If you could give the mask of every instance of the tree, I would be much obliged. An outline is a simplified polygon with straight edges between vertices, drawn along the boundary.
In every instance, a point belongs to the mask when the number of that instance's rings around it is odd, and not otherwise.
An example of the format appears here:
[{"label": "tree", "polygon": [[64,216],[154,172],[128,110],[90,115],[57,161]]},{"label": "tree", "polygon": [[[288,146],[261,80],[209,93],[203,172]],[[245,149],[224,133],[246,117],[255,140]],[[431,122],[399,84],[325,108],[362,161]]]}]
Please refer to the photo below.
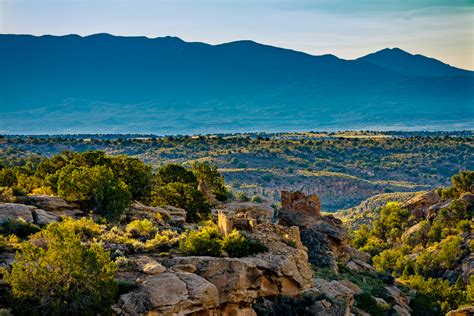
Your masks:
[{"label": "tree", "polygon": [[157,184],[161,185],[165,185],[177,182],[192,185],[193,187],[197,187],[197,181],[196,177],[193,173],[182,166],[175,164],[168,164],[159,168],[156,174],[156,180]]},{"label": "tree", "polygon": [[210,212],[210,206],[207,202],[202,192],[198,191],[195,187],[185,183],[173,182],[155,189],[152,195],[152,204],[155,205],[162,206],[169,205],[185,209],[186,211],[186,217],[187,221],[195,222],[206,218]]},{"label": "tree", "polygon": [[88,209],[92,210],[96,213],[108,217],[113,217],[121,214],[130,203],[131,195],[125,183],[117,177],[111,169],[107,166],[79,167],[73,165],[69,165],[60,170],[58,181],[58,194],[65,199],[83,204]]},{"label": "tree", "polygon": [[119,156],[112,159],[112,167],[117,176],[126,184],[131,194],[133,199],[143,201],[149,201],[151,194],[153,176],[151,167],[138,159],[125,156]]},{"label": "tree", "polygon": [[204,182],[211,191],[219,201],[223,201],[227,200],[227,193],[223,176],[219,173],[217,165],[212,165],[207,161],[205,162],[196,162],[192,164],[192,171],[194,175],[195,175],[199,182]]},{"label": "tree", "polygon": [[[12,265],[11,272],[4,273],[4,280],[11,286],[13,299],[17,303],[13,305],[14,313],[28,315],[96,315],[108,311],[116,296],[117,290],[117,285],[114,279],[116,270],[115,264],[110,260],[109,253],[104,251],[102,245],[95,243],[87,246],[81,242],[82,236],[60,223],[53,223],[42,231],[32,236],[32,240],[22,243],[16,256],[16,260]],[[40,243],[43,247],[35,246]]]}]

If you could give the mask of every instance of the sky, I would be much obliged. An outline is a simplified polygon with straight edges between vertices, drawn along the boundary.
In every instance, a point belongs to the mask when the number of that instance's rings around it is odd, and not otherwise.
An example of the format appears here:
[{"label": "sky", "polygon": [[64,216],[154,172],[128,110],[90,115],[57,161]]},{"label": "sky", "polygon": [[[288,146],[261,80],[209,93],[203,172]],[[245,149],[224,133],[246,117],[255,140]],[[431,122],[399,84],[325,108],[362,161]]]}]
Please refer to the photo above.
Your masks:
[{"label": "sky", "polygon": [[474,0],[272,0],[250,1],[246,0],[36,0],[0,0],[0,33],[7,34],[61,35],[68,34],[88,35],[98,33],[154,37],[177,36],[187,41],[196,41],[215,44],[245,39],[306,52],[314,55],[333,54],[341,58],[352,59],[389,47],[398,47],[410,52],[436,58],[457,67],[474,70]]}]

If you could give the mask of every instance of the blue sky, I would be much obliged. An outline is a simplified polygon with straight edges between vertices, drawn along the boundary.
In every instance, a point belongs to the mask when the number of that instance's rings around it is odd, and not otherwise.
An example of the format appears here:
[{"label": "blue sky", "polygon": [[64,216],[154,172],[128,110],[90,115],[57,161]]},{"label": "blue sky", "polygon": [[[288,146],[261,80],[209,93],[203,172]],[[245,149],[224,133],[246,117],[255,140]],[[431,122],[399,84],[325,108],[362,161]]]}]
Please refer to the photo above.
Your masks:
[{"label": "blue sky", "polygon": [[474,0],[276,0],[272,1],[226,0],[166,0],[0,0],[0,33],[42,34],[78,34],[85,35],[104,32],[120,35],[142,35],[153,37],[170,35],[180,37],[187,41],[201,41],[213,44],[249,38],[258,42],[304,51],[315,55],[330,53],[349,60],[388,47],[399,47],[413,53],[418,53],[433,57],[458,67],[474,70]]}]

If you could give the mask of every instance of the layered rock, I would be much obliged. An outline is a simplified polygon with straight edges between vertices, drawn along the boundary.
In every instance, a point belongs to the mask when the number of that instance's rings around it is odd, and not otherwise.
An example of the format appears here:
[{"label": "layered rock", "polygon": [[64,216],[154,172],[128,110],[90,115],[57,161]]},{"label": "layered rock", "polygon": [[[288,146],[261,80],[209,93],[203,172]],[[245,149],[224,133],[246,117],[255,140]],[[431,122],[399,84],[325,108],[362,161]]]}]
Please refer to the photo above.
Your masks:
[{"label": "layered rock", "polygon": [[158,224],[164,224],[163,221],[167,222],[171,222],[175,223],[180,224],[184,223],[186,218],[186,211],[183,209],[171,206],[157,207],[147,206],[143,204],[138,202],[133,202],[130,206],[126,214],[130,220],[137,219],[141,219],[145,218],[150,220]]},{"label": "layered rock", "polygon": [[18,203],[20,203],[28,205],[32,205],[38,208],[56,214],[54,215],[75,216],[82,214],[82,212],[77,204],[68,202],[62,198],[54,196],[44,195],[30,195],[18,197]]},{"label": "layered rock", "polygon": [[[302,243],[308,248],[309,261],[316,265],[324,267],[329,267],[336,271],[338,270],[337,261],[348,262],[351,258],[355,258],[352,264],[353,268],[360,267],[363,269],[369,269],[364,264],[369,258],[355,249],[349,246],[349,238],[345,229],[342,225],[342,221],[331,215],[322,216],[320,212],[319,203],[319,199],[315,194],[307,196],[300,192],[288,192],[284,191],[282,194],[282,209],[279,214],[280,219],[280,223],[289,226],[300,226]],[[356,264],[359,260],[360,264]]]},{"label": "layered rock", "polygon": [[320,200],[317,194],[306,195],[300,191],[294,192],[282,191],[281,194],[282,206],[279,215],[279,222],[284,225],[290,226],[294,225],[305,228],[311,226],[321,218],[320,205]]},{"label": "layered rock", "polygon": [[297,227],[288,228],[268,223],[264,223],[256,226],[252,237],[266,244],[270,251],[244,258],[196,256],[167,258],[162,261],[162,265],[151,257],[143,256],[129,259],[119,272],[119,279],[133,281],[138,280],[136,289],[121,296],[119,301],[114,307],[115,313],[121,315],[157,314],[163,315],[184,314],[209,315],[233,315],[240,316],[255,315],[252,305],[258,297],[281,295],[296,295],[312,286],[312,271],[307,259],[307,253],[299,238],[299,231]]},{"label": "layered rock", "polygon": [[430,207],[436,204],[441,200],[437,193],[433,190],[427,192],[420,195],[417,195],[411,199],[406,202],[401,204],[400,206],[407,209],[414,215],[416,219],[421,219],[425,217],[427,212]]},{"label": "layered rock", "polygon": [[21,219],[29,223],[33,223],[37,225],[45,225],[51,222],[58,221],[60,220],[60,217],[56,215],[33,206],[21,204],[13,203],[4,203],[0,202],[0,224],[1,224],[8,220],[16,220]]},{"label": "layered rock", "polygon": [[249,202],[233,202],[224,204],[221,210],[225,213],[230,215],[235,214],[246,214],[246,217],[254,219],[259,223],[272,223],[274,215],[274,209],[270,205],[264,204],[257,204]]}]

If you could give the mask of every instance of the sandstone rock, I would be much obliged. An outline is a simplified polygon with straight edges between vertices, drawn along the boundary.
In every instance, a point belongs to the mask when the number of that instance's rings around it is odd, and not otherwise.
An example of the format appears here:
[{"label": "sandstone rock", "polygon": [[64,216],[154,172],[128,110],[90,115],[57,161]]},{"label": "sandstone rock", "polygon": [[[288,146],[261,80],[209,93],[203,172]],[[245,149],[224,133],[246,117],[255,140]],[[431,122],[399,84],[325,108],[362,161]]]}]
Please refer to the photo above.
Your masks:
[{"label": "sandstone rock", "polygon": [[467,307],[463,307],[453,311],[448,312],[446,315],[447,316],[470,316],[474,315],[474,306],[469,306]]},{"label": "sandstone rock", "polygon": [[337,219],[332,216],[325,216],[306,227],[301,228],[301,238],[303,243],[308,249],[308,253],[310,262],[316,265],[324,267],[330,267],[335,271],[337,271],[337,267],[336,262],[339,260],[344,261],[348,261],[350,257],[350,254],[346,252],[348,248],[348,243],[349,239],[346,230],[342,227],[342,223]]},{"label": "sandstone rock", "polygon": [[258,254],[253,257],[245,259],[255,263],[265,276],[264,281],[274,287],[262,286],[263,295],[270,295],[276,284],[277,294],[295,295],[295,293],[312,286],[312,270],[308,260],[307,248],[301,242],[298,227],[292,227],[288,228],[279,225],[267,224],[258,224],[254,231],[253,237],[267,246],[270,251]]},{"label": "sandstone rock", "polygon": [[191,264],[177,264],[172,266],[173,270],[178,271],[184,272],[193,273],[197,271],[197,267],[195,265]]},{"label": "sandstone rock", "polygon": [[315,194],[306,196],[303,192],[295,192],[281,191],[282,206],[279,215],[279,223],[286,226],[297,226],[301,228],[306,228],[312,226],[321,218],[319,197]]},{"label": "sandstone rock", "polygon": [[410,299],[403,293],[402,293],[400,289],[395,286],[387,286],[385,288],[390,296],[392,297],[396,304],[393,308],[397,311],[398,315],[403,316],[407,316],[411,315],[411,309],[409,306]]},{"label": "sandstone rock", "polygon": [[296,212],[304,213],[316,217],[321,217],[320,208],[320,200],[318,195],[314,194],[306,195],[301,192],[295,192],[281,191],[282,209],[289,211]]},{"label": "sandstone rock", "polygon": [[186,221],[186,211],[183,209],[171,206],[164,206],[164,209],[168,212],[170,216],[170,220],[177,223],[182,223]]},{"label": "sandstone rock", "polygon": [[34,219],[32,213],[33,210],[37,210],[36,207],[13,203],[0,203],[0,224],[8,220],[22,219],[30,223],[34,223]]},{"label": "sandstone rock", "polygon": [[143,272],[146,274],[150,275],[154,275],[162,273],[162,272],[166,271],[166,268],[160,264],[158,263],[147,263],[143,268]]},{"label": "sandstone rock", "polygon": [[68,202],[62,198],[54,196],[44,195],[30,195],[22,197],[18,197],[18,202],[23,204],[32,205],[44,210],[48,212],[52,212],[56,214],[56,215],[75,216],[82,214],[82,212],[77,204]]},{"label": "sandstone rock", "polygon": [[417,220],[421,219],[425,217],[426,211],[429,207],[439,202],[440,198],[437,193],[433,190],[432,190],[422,194],[414,197],[408,201],[399,205],[403,208],[406,208],[414,215]]},{"label": "sandstone rock", "polygon": [[4,203],[0,202],[0,224],[8,220],[16,220],[21,218],[27,222],[36,224],[37,225],[45,225],[51,222],[57,221],[61,220],[59,216],[53,214],[37,208],[33,206],[21,204],[13,203]]},{"label": "sandstone rock", "polygon": [[178,257],[170,259],[164,262],[166,266],[171,268],[177,265],[190,264],[196,267],[196,274],[213,284],[217,289],[219,293],[219,303],[223,305],[235,303],[249,306],[257,297],[262,275],[254,263],[242,259],[234,258],[198,257]]},{"label": "sandstone rock", "polygon": [[211,310],[217,307],[219,302],[218,298],[219,294],[216,287],[201,277],[194,274],[182,272],[171,273],[166,272],[161,274],[146,277],[137,289],[129,293],[121,295],[119,302],[114,308],[118,314],[127,315],[157,314],[158,315],[184,315],[202,311]]},{"label": "sandstone rock", "polygon": [[46,225],[52,222],[56,222],[61,220],[60,216],[45,211],[41,209],[35,209],[37,210],[32,210],[32,214],[34,219],[34,222],[38,225]]},{"label": "sandstone rock", "polygon": [[229,203],[223,204],[222,211],[227,214],[234,214],[245,213],[247,218],[255,219],[259,223],[272,223],[274,215],[274,209],[270,205],[264,204],[259,204],[248,202],[233,202]]},{"label": "sandstone rock", "polygon": [[467,282],[469,281],[470,277],[474,275],[474,254],[470,254],[469,256],[464,259],[463,260],[461,266],[462,273],[463,279]]},{"label": "sandstone rock", "polygon": [[401,237],[402,242],[409,244],[413,246],[414,246],[421,243],[422,236],[426,236],[426,235],[429,231],[431,227],[431,223],[424,221],[422,221],[412,226],[405,231]]},{"label": "sandstone rock", "polygon": [[345,247],[343,251],[348,254],[350,258],[354,259],[367,263],[370,261],[371,257],[370,253],[362,252],[352,247],[348,246],[346,247]]},{"label": "sandstone rock", "polygon": [[313,287],[307,290],[306,293],[314,293],[321,294],[329,298],[334,301],[341,302],[343,303],[344,309],[340,315],[350,315],[351,308],[355,301],[353,296],[359,292],[350,288],[346,286],[340,282],[335,280],[331,281],[323,280],[325,279],[315,278],[313,281]]},{"label": "sandstone rock", "polygon": [[186,211],[182,209],[170,206],[158,207],[147,206],[139,202],[135,202],[131,204],[127,213],[129,220],[140,219],[148,219],[158,224],[164,224],[159,220],[160,216],[166,222],[171,221],[177,223],[184,223],[186,218]]},{"label": "sandstone rock", "polygon": [[353,259],[346,264],[346,265],[349,269],[360,272],[364,271],[367,272],[376,272],[375,268],[374,268],[370,265],[362,261],[360,261],[356,259]]}]

